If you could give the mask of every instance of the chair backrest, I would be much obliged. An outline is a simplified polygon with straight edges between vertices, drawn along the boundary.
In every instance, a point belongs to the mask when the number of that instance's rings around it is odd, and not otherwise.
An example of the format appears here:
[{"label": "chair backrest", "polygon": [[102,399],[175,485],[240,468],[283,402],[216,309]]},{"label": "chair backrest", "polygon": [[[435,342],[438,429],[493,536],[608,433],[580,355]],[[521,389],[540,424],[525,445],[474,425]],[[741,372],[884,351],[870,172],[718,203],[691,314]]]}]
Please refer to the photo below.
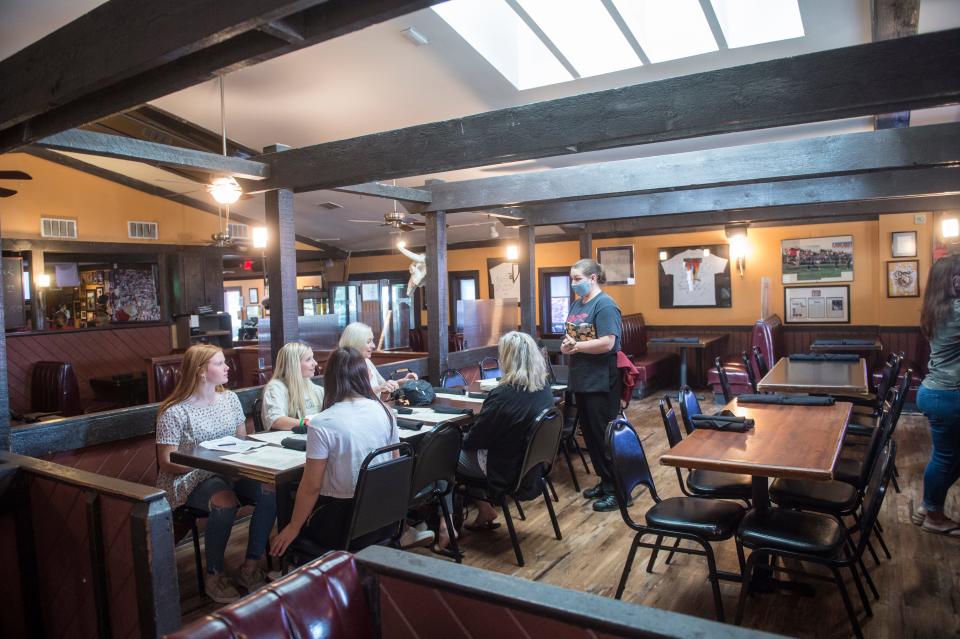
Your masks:
[{"label": "chair backrest", "polygon": [[640,357],[646,354],[647,350],[647,331],[642,313],[625,314],[621,318],[621,350],[629,357]]},{"label": "chair backrest", "polygon": [[415,328],[410,328],[408,331],[408,344],[411,351],[418,352],[423,352],[423,343],[419,329]]},{"label": "chair backrest", "polygon": [[558,451],[563,427],[563,419],[560,412],[555,407],[542,410],[535,419],[528,433],[527,442],[520,474],[514,492],[518,491],[529,471],[540,464],[545,464],[544,477],[549,473]]},{"label": "chair backrest", "polygon": [[693,416],[703,414],[697,396],[693,389],[686,385],[681,387],[679,394],[679,404],[683,425],[687,435],[692,434],[694,427],[692,420]]},{"label": "chair backrest", "polygon": [[625,419],[620,418],[612,421],[607,425],[605,440],[605,449],[610,456],[616,495],[627,524],[632,523],[626,513],[625,507],[637,486],[642,485],[646,486],[654,500],[659,502],[650,468],[640,439],[630,423]]},{"label": "chair backrest", "polygon": [[258,397],[253,403],[252,408],[252,415],[251,415],[254,427],[254,431],[258,433],[264,432],[265,431],[262,415],[262,397]]},{"label": "chair backrest", "polygon": [[502,376],[498,359],[494,357],[485,357],[479,362],[480,374],[480,379],[495,379]]},{"label": "chair backrest", "polygon": [[403,379],[407,375],[412,372],[410,368],[403,367],[395,370],[390,374],[390,380],[397,381]]},{"label": "chair backrest", "polygon": [[752,360],[747,351],[742,351],[741,358],[744,364],[748,379],[753,392],[757,393],[757,377],[756,377]]},{"label": "chair backrest", "polygon": [[550,358],[549,353],[546,346],[540,346],[540,352],[545,364],[547,372],[547,382],[552,385],[558,383]]},{"label": "chair backrest", "polygon": [[670,448],[672,448],[682,441],[682,437],[675,410],[668,395],[664,395],[659,401],[659,406],[661,418],[665,429]]},{"label": "chair backrest", "polygon": [[896,401],[894,402],[893,409],[891,429],[891,437],[899,421],[901,413],[913,379],[913,369],[908,367],[903,374],[901,381],[897,389]]},{"label": "chair backrest", "polygon": [[57,413],[64,416],[71,416],[83,414],[80,396],[78,379],[71,364],[66,362],[46,361],[39,361],[34,363],[31,375],[31,412],[44,412]]},{"label": "chair backrest", "polygon": [[[396,524],[398,534],[401,522],[405,519],[410,497],[414,461],[413,448],[409,443],[401,442],[372,451],[362,462],[354,495],[350,525],[342,548],[348,549],[352,540],[394,524]],[[390,454],[394,451],[400,451],[400,456],[375,464],[371,462],[381,455]]]},{"label": "chair backrest", "polygon": [[753,348],[754,357],[757,373],[761,379],[769,372],[769,367],[767,361],[759,347],[755,346]]},{"label": "chair backrest", "polygon": [[462,441],[462,434],[459,428],[451,423],[444,423],[424,435],[417,449],[414,466],[411,490],[411,499],[416,497],[427,488],[439,481],[446,481],[448,490],[452,489],[455,482],[456,473]]},{"label": "chair backrest", "polygon": [[449,369],[441,376],[440,386],[444,388],[457,387],[465,387],[468,385],[464,377],[461,372],[455,369]]},{"label": "chair backrest", "polygon": [[879,381],[876,395],[878,403],[883,401],[890,389],[895,386],[902,360],[902,356],[896,353],[891,353],[888,357],[884,365],[883,372]]},{"label": "chair backrest", "polygon": [[734,397],[725,371],[722,365],[720,357],[715,357],[715,367],[717,372],[725,402],[729,403]]},{"label": "chair backrest", "polygon": [[882,504],[895,468],[896,442],[890,439],[878,455],[878,462],[874,466],[864,493],[864,500],[861,519],[859,523],[860,535],[856,545],[855,556],[860,557],[864,551],[877,521]]},{"label": "chair backrest", "polygon": [[785,353],[783,323],[780,317],[776,315],[772,315],[757,321],[754,325],[752,333],[752,347],[758,347],[767,363],[774,363]]},{"label": "chair backrest", "polygon": [[893,408],[897,400],[897,389],[891,389],[888,393],[887,398],[882,404],[881,413],[877,420],[876,428],[872,432],[863,459],[858,485],[861,489],[865,486],[872,473],[881,452],[891,438],[892,428]]}]

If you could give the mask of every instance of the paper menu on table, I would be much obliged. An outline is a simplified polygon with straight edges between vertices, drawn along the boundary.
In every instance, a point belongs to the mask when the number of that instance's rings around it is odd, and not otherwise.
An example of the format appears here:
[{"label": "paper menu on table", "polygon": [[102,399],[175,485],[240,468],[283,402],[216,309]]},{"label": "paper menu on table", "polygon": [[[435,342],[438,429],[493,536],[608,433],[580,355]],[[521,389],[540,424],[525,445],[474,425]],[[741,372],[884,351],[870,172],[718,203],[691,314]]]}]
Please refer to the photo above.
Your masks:
[{"label": "paper menu on table", "polygon": [[419,407],[412,409],[414,413],[410,414],[397,415],[398,417],[422,422],[429,425],[434,425],[453,420],[459,420],[469,416],[465,414],[461,414],[439,413],[434,411],[429,408]]},{"label": "paper menu on table", "polygon": [[468,395],[450,394],[437,392],[436,395],[439,397],[465,402],[469,402],[479,404],[483,404],[485,398],[475,398],[467,396]]},{"label": "paper menu on table", "polygon": [[281,446],[284,439],[289,438],[302,440],[306,440],[307,436],[306,434],[296,434],[289,431],[280,430],[278,431],[269,431],[250,434],[248,437],[262,442],[276,446]]},{"label": "paper menu on table", "polygon": [[262,442],[244,440],[231,435],[215,439],[200,442],[200,447],[210,450],[226,452],[244,452],[266,445]]},{"label": "paper menu on table", "polygon": [[223,456],[223,459],[247,465],[259,467],[277,471],[287,470],[305,464],[306,458],[306,452],[274,446],[264,446],[250,452]]}]

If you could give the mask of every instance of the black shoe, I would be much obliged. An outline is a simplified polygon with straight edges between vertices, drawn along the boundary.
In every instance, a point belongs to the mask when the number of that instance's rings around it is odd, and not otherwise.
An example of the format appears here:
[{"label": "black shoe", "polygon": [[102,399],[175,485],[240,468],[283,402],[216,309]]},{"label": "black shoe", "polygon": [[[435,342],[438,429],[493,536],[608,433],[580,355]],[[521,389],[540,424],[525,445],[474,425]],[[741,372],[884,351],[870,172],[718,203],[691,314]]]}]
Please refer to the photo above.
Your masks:
[{"label": "black shoe", "polygon": [[[594,511],[603,512],[613,511],[620,509],[614,495],[606,495],[594,502],[592,506]],[[631,499],[627,506],[631,506],[633,503]]]},{"label": "black shoe", "polygon": [[602,482],[593,487],[582,491],[582,496],[587,499],[598,499],[606,495],[603,489]]}]

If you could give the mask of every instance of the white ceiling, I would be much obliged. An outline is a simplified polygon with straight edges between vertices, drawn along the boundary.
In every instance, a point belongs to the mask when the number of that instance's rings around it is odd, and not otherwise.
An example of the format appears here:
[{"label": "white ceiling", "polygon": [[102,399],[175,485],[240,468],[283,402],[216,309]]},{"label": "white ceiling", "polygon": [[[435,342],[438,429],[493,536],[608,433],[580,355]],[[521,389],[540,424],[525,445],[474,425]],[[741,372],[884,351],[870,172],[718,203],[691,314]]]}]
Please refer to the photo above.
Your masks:
[{"label": "white ceiling", "polygon": [[[722,51],[519,92],[431,10],[424,10],[232,73],[226,78],[227,136],[254,149],[277,143],[305,146],[550,99],[760,61],[864,43],[870,41],[870,13],[868,0],[799,0],[806,35],[802,38],[738,49]],[[866,118],[661,143],[403,179],[399,183],[415,187],[429,177],[455,180],[584,163],[795,138],[863,131],[873,126]],[[353,250],[388,248],[396,238],[377,225],[352,223],[348,219],[378,220],[393,205],[386,200],[323,191],[296,195],[297,233],[316,238],[342,238],[331,243]],[[0,0],[0,59],[101,3],[97,0]],[[159,99],[152,104],[212,130],[220,129],[218,88],[211,81]],[[84,156],[85,160],[176,191],[193,191],[196,187],[161,170],[133,167],[134,163]],[[960,0],[921,0],[920,32],[960,27]],[[488,238],[487,216],[467,212],[450,218],[450,243]],[[960,120],[960,108],[950,107],[914,113],[913,125]],[[262,197],[236,204],[236,210],[254,219],[263,219]],[[400,33],[412,26],[430,41],[426,46],[416,46]],[[345,208],[330,211],[316,205],[330,200]],[[407,238],[409,244],[422,244],[422,231]],[[453,227],[464,223],[482,226]],[[546,227],[541,233],[557,231]]]}]

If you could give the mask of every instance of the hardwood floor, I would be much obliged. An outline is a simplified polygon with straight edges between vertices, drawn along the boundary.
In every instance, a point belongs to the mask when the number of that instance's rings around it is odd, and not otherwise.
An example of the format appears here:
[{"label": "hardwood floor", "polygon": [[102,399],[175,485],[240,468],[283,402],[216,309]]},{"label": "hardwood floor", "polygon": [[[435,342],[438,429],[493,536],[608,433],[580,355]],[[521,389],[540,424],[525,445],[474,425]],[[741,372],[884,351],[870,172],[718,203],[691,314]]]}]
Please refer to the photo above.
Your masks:
[{"label": "hardwood floor", "polygon": [[[904,413],[896,433],[902,494],[888,493],[880,519],[893,560],[882,559],[879,566],[867,557],[866,561],[882,598],[873,604],[874,617],[860,616],[866,637],[877,639],[960,637],[960,540],[926,533],[909,522],[910,500],[919,503],[923,472],[931,446],[924,416]],[[612,598],[632,538],[618,512],[597,513],[573,489],[566,466],[561,460],[552,474],[561,502],[555,504],[564,540],[555,539],[543,501],[524,503],[527,520],[516,522],[527,566],[518,568],[505,526],[491,532],[466,533],[461,541],[468,565]],[[678,554],[668,567],[661,552],[652,574],[645,571],[649,550],[640,549],[622,600],[706,618],[713,618],[713,603],[703,558]],[[852,636],[840,597],[833,584],[813,582],[818,593],[812,598],[788,594],[757,595],[748,600],[744,626],[788,635],[826,639]],[[654,397],[632,403],[627,415],[642,437],[661,498],[680,495],[675,470],[655,462],[668,447]],[[190,543],[177,547],[181,595],[185,623],[218,607],[197,594]],[[242,557],[246,535],[245,524],[238,525],[231,539],[228,565],[238,564]],[[736,572],[737,564],[733,542],[715,545],[719,568]],[[740,584],[720,582],[727,621],[733,618]],[[652,502],[644,490],[636,496],[633,511],[639,519]],[[954,488],[948,497],[947,512],[960,517],[960,489]],[[593,485],[595,475],[585,475],[578,459],[574,461],[582,487]],[[415,551],[432,556],[428,550]]]}]

